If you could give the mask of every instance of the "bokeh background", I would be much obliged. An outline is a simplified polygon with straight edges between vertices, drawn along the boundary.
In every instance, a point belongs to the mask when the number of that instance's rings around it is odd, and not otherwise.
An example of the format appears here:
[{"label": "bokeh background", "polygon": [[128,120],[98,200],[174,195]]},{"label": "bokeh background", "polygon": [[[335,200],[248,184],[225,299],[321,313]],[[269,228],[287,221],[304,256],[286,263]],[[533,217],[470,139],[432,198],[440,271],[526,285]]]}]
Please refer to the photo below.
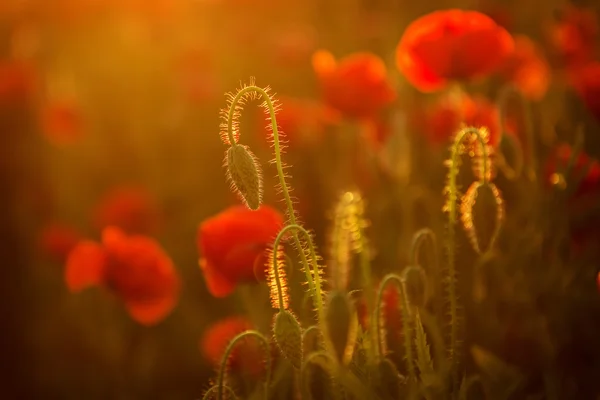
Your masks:
[{"label": "bokeh background", "polygon": [[[198,347],[203,333],[215,320],[244,310],[244,295],[215,299],[209,295],[198,263],[197,230],[201,221],[240,201],[230,192],[222,166],[225,148],[219,137],[219,110],[225,106],[225,95],[253,76],[260,87],[268,85],[282,98],[303,99],[318,109],[322,103],[318,77],[310,60],[316,50],[327,49],[338,59],[355,52],[372,52],[384,61],[397,99],[382,112],[388,124],[367,139],[355,133],[366,129],[364,124],[328,116],[316,117],[305,110],[289,116],[292,128],[307,120],[314,124],[286,151],[300,213],[324,248],[331,210],[339,191],[358,187],[367,199],[378,264],[391,265],[406,256],[397,250],[409,243],[411,231],[426,224],[442,227],[441,196],[444,174],[441,150],[432,150],[410,123],[422,105],[433,101],[434,95],[424,95],[410,85],[396,68],[395,51],[404,29],[413,20],[433,10],[453,8],[480,10],[515,34],[527,35],[538,45],[550,72],[546,93],[534,102],[537,125],[572,144],[576,127],[582,123],[586,134],[585,149],[592,157],[600,155],[598,124],[561,78],[565,71],[551,34],[569,7],[583,8],[597,17],[600,6],[594,1],[491,0],[467,1],[337,0],[0,0],[0,294],[0,376],[2,399],[101,399],[115,398],[199,399],[214,371]],[[80,237],[98,240],[102,226],[115,222],[156,238],[171,257],[182,280],[181,296],[174,311],[157,326],[144,327],[131,320],[118,301],[99,288],[71,294],[64,284],[64,254]],[[251,146],[265,169],[265,202],[278,206],[262,113],[257,104],[249,104],[241,120],[242,142]],[[427,190],[440,194],[436,213],[403,211],[398,205],[409,182],[426,183]],[[476,87],[492,98],[500,84],[495,82]],[[592,48],[597,51],[597,28],[592,21]]]}]

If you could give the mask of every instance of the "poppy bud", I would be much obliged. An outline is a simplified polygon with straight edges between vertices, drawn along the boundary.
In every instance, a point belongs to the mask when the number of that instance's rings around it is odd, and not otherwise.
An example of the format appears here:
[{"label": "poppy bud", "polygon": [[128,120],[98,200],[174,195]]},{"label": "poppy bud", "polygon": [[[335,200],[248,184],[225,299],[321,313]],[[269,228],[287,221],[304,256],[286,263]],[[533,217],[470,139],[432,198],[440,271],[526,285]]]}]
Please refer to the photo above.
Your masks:
[{"label": "poppy bud", "polygon": [[356,338],[358,330],[358,322],[356,313],[352,303],[344,293],[338,291],[331,293],[325,313],[325,323],[326,337],[329,345],[338,361],[345,365],[351,361],[355,345]]},{"label": "poppy bud", "polygon": [[273,329],[276,342],[281,352],[291,363],[296,369],[300,369],[302,364],[302,334],[301,327],[296,317],[289,311],[285,310],[281,310],[275,317],[274,325]]},{"label": "poppy bud", "polygon": [[262,202],[262,177],[259,164],[255,155],[251,152],[247,146],[238,144],[234,144],[227,150],[225,164],[227,168],[227,174],[232,186],[232,190],[240,195],[247,207],[252,210],[257,210]]}]

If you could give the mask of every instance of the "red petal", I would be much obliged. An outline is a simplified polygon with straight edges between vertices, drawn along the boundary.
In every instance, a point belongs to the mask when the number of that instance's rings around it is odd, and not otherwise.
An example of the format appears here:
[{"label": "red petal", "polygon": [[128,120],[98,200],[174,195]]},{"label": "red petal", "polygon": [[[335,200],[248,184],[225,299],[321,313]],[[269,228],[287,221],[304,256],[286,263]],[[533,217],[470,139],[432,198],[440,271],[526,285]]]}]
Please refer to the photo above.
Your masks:
[{"label": "red petal", "polygon": [[126,301],[126,308],[133,319],[140,324],[148,326],[153,325],[163,320],[173,309],[177,301],[177,296],[175,291],[172,296],[165,297],[153,302],[144,302]]},{"label": "red petal", "polygon": [[203,271],[206,282],[207,287],[211,295],[218,298],[222,298],[227,296],[231,294],[235,289],[236,285],[235,283],[227,279],[221,274],[209,263],[205,259],[201,259],[199,263],[200,267]]},{"label": "red petal", "polygon": [[70,291],[77,292],[89,286],[101,284],[103,281],[106,262],[106,257],[104,249],[97,243],[90,241],[82,241],[69,254],[66,265],[65,276],[66,284]]}]

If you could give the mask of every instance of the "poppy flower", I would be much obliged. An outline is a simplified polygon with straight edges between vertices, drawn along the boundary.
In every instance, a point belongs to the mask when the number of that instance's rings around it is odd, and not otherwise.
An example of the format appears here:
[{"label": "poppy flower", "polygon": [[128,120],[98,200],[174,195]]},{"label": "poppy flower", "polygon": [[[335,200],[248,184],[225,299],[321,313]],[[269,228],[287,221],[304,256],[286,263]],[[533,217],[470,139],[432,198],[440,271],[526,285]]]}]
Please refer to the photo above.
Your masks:
[{"label": "poppy flower", "polygon": [[[234,337],[247,330],[254,328],[250,320],[244,316],[231,316],[217,322],[210,327],[204,334],[199,343],[200,351],[209,362],[215,366],[219,366],[228,345]],[[262,361],[264,358],[263,351],[254,338],[248,338],[237,345],[230,356],[229,363],[229,367],[237,371],[247,371],[254,375],[259,375],[264,369]]]},{"label": "poppy flower", "polygon": [[253,282],[257,279],[264,279],[264,269],[256,270],[268,246],[272,244],[284,223],[283,216],[276,210],[268,206],[264,205],[254,212],[243,206],[233,206],[206,220],[201,223],[198,230],[197,245],[201,255],[200,266],[203,272],[209,292],[215,297],[225,297],[232,293],[238,284],[246,282]]},{"label": "poppy flower", "polygon": [[579,69],[573,74],[572,83],[586,107],[595,118],[600,122],[600,62],[592,62]]},{"label": "poppy flower", "polygon": [[85,240],[80,242],[70,253],[67,260],[65,274],[66,284],[70,291],[77,292],[94,285],[105,287],[122,301],[130,315],[134,320],[143,325],[153,325],[163,320],[173,309],[178,301],[180,286],[180,280],[171,260],[159,244],[151,238],[139,235],[129,236],[116,227],[107,227],[102,232],[102,243]]},{"label": "poppy flower", "polygon": [[107,226],[116,226],[129,233],[150,234],[156,232],[160,223],[160,211],[158,206],[155,201],[149,193],[141,187],[127,186],[120,186],[112,189],[100,200],[93,213],[93,219],[96,226],[101,229]]},{"label": "poppy flower", "polygon": [[536,43],[526,36],[518,34],[515,38],[515,49],[506,60],[500,71],[501,75],[508,81],[514,84],[526,98],[533,100],[540,100],[546,94],[551,78],[551,74],[550,67],[545,59],[541,50]]},{"label": "poppy flower", "polygon": [[[292,148],[314,143],[320,140],[326,128],[331,125],[338,123],[340,117],[338,112],[315,100],[281,96],[278,99],[280,108],[276,115],[279,133],[283,132],[288,143]],[[271,136],[270,122],[262,109],[258,110],[261,114],[258,119],[260,126],[258,130],[262,136],[269,137]]]},{"label": "poppy flower", "polygon": [[390,104],[396,98],[396,94],[388,78],[385,64],[380,58],[373,54],[364,52],[352,54],[338,61],[334,58],[332,54],[324,50],[319,50],[313,54],[312,60],[314,69],[318,78],[324,102],[333,108],[341,112],[345,117],[353,119],[360,119],[373,117],[384,107]]},{"label": "poppy flower", "polygon": [[550,44],[560,61],[568,68],[575,67],[590,61],[594,56],[594,51],[598,38],[599,29],[598,20],[595,13],[591,10],[578,8],[574,6],[568,6],[561,11],[559,19],[548,28],[548,37]]},{"label": "poppy flower", "polygon": [[486,127],[489,132],[489,142],[494,148],[498,145],[501,135],[499,120],[499,113],[495,105],[483,97],[472,97],[462,93],[457,96],[449,95],[441,97],[431,106],[426,107],[413,118],[412,124],[425,135],[429,142],[435,145],[447,145],[458,130],[463,126]]},{"label": "poppy flower", "polygon": [[412,22],[406,29],[396,49],[396,60],[397,66],[411,84],[421,91],[430,92],[442,89],[450,81],[465,81],[481,78],[495,71],[512,51],[514,46],[512,36],[489,17],[479,12],[453,9],[430,13]]},{"label": "poppy flower", "polygon": [[39,242],[42,252],[57,262],[61,263],[65,262],[70,251],[78,244],[81,239],[81,235],[76,229],[69,225],[58,222],[52,222],[43,227],[39,237]]},{"label": "poppy flower", "polygon": [[42,106],[41,115],[41,128],[44,135],[50,142],[59,145],[64,145],[73,143],[82,137],[84,128],[83,117],[79,106],[75,101],[64,99],[59,99],[47,103]]},{"label": "poppy flower", "polygon": [[35,78],[34,71],[31,66],[23,62],[6,60],[0,60],[0,104],[7,103],[25,101],[32,95],[35,89]]}]

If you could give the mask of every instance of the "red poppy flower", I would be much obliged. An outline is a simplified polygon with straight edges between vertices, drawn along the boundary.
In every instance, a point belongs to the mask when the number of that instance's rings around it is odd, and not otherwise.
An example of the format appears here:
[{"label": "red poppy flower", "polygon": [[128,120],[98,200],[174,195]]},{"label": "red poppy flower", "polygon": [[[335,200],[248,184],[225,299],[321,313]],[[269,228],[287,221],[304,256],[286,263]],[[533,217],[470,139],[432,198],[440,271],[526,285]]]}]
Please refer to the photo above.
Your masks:
[{"label": "red poppy flower", "polygon": [[594,55],[594,51],[598,38],[599,29],[598,20],[594,11],[586,9],[582,9],[572,6],[567,6],[561,13],[560,20],[550,26],[548,34],[550,44],[561,61],[568,67],[574,67],[590,61]]},{"label": "red poppy flower", "polygon": [[100,201],[94,211],[93,216],[94,222],[97,227],[101,229],[107,226],[116,226],[129,233],[149,234],[157,232],[160,221],[160,213],[159,208],[150,194],[142,188],[127,186],[112,188]]},{"label": "red poppy flower", "polygon": [[71,144],[81,138],[83,134],[83,118],[78,104],[72,100],[60,99],[61,100],[52,101],[44,105],[41,111],[41,124],[42,132],[47,139],[54,144],[61,145]]},{"label": "red poppy flower", "polygon": [[600,62],[595,62],[585,65],[585,66],[574,71],[572,79],[575,89],[578,93],[586,107],[597,120],[600,121]]},{"label": "red poppy flower", "polygon": [[32,67],[22,62],[14,61],[0,60],[0,104],[5,103],[24,101],[31,96],[35,89],[35,76]]},{"label": "red poppy flower", "polygon": [[179,296],[180,280],[171,260],[158,243],[149,237],[138,235],[128,236],[117,227],[106,227],[102,233],[102,244],[91,241],[81,241],[70,253],[66,263],[65,277],[68,288],[73,292],[78,292],[89,286],[98,285],[105,287],[121,299],[133,319],[142,325],[153,325],[164,319],[176,305]]},{"label": "red poppy flower", "polygon": [[[199,344],[201,353],[207,358],[209,362],[215,366],[219,366],[228,345],[234,337],[243,332],[254,328],[249,319],[243,316],[234,316],[228,317],[212,325],[204,334]],[[254,338],[249,338],[238,344],[231,354],[229,361],[229,367],[238,371],[247,371],[254,375],[259,375],[264,369],[262,361],[264,358],[264,352]]]},{"label": "red poppy flower", "polygon": [[[338,123],[340,116],[336,111],[314,100],[281,96],[277,99],[281,107],[276,116],[279,130],[284,133],[288,143],[292,148],[314,143],[320,140],[327,126]],[[260,124],[259,132],[264,136],[271,136],[270,122],[262,109],[260,109],[261,116],[258,120]]]},{"label": "red poppy flower", "polygon": [[243,206],[233,206],[202,222],[199,227],[197,240],[198,248],[201,254],[200,265],[205,277],[208,290],[214,297],[225,297],[232,293],[237,285],[244,282],[254,282],[257,278],[264,279],[264,270],[257,267],[267,247],[274,241],[284,222],[283,216],[276,210],[263,204],[258,210],[253,211]]},{"label": "red poppy flower", "polygon": [[462,93],[459,95],[450,95],[439,98],[437,102],[432,106],[427,108],[419,113],[420,115],[413,120],[413,124],[427,137],[432,144],[439,145],[447,145],[462,125],[487,128],[489,132],[489,143],[495,148],[498,144],[501,136],[501,132],[499,124],[499,114],[495,105],[482,97],[471,97]]},{"label": "red poppy flower", "polygon": [[370,53],[354,53],[337,62],[331,53],[320,49],[313,56],[313,66],[320,84],[324,101],[333,108],[340,111],[345,117],[361,119],[373,117],[384,107],[389,104],[396,98],[396,94],[387,76],[386,66],[380,58]]},{"label": "red poppy flower", "polygon": [[53,222],[46,225],[41,231],[39,241],[42,252],[54,260],[61,263],[65,262],[70,251],[77,245],[81,238],[80,233],[74,228],[65,224],[57,222]]},{"label": "red poppy flower", "polygon": [[551,72],[548,64],[537,44],[526,36],[518,34],[515,38],[515,49],[507,59],[500,71],[506,80],[513,83],[521,92],[524,96],[532,100],[539,100],[546,94],[551,78]]},{"label": "red poppy flower", "polygon": [[454,10],[438,11],[426,15],[412,22],[405,31],[396,49],[396,61],[399,69],[413,86],[425,93],[441,89],[450,81],[455,80],[464,81],[483,77],[495,71],[512,51],[514,44],[511,35],[503,28],[497,25],[490,17],[478,12]]}]

